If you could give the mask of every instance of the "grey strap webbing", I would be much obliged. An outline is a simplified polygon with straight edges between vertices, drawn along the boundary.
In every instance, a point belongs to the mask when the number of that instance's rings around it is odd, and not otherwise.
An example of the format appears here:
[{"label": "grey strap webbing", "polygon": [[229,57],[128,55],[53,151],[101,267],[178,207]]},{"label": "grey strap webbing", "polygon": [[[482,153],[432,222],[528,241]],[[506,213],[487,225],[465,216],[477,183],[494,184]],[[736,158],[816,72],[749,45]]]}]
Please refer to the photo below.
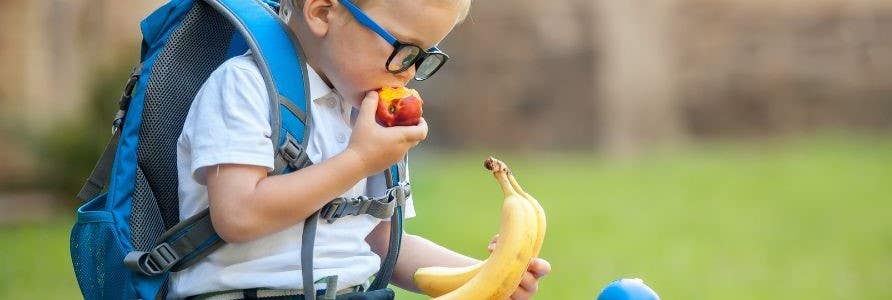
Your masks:
[{"label": "grey strap webbing", "polygon": [[[292,101],[286,97],[279,95],[279,103],[284,106],[300,120],[303,124],[307,124],[307,119],[306,112],[302,111],[295,105],[293,101]],[[300,55],[301,61],[305,61],[302,54]],[[304,78],[307,76],[305,74]],[[298,52],[302,53],[302,51]],[[306,96],[309,97],[309,95]],[[306,82],[305,85],[306,87]]]},{"label": "grey strap webbing", "polygon": [[397,206],[393,215],[391,218],[391,228],[390,237],[388,245],[388,250],[387,254],[382,262],[379,270],[374,279],[368,290],[378,290],[386,288],[392,276],[399,253],[399,250],[401,246],[402,228],[402,222],[403,214],[401,205]]},{"label": "grey strap webbing", "polygon": [[113,122],[113,134],[103,152],[77,196],[78,199],[83,203],[91,200],[100,194],[107,187],[114,162],[116,154],[118,142],[122,133],[123,121],[130,104],[132,93],[138,81],[142,71],[142,63],[132,70],[118,103],[119,109]]},{"label": "grey strap webbing", "polygon": [[302,234],[301,253],[302,284],[304,292],[304,298],[308,300],[315,300],[316,293],[315,290],[313,272],[313,256],[316,228],[318,221],[318,213],[313,213],[305,220]]},{"label": "grey strap webbing", "polygon": [[[385,172],[388,187],[395,188],[395,198],[396,206],[393,214],[391,217],[391,228],[388,246],[388,251],[374,280],[368,290],[378,290],[386,288],[391,278],[398,258],[402,235],[403,231],[402,227],[403,215],[402,208],[410,192],[408,185],[402,185],[407,182],[405,168],[402,168],[398,162],[398,178],[399,182],[393,182],[393,178],[390,167]],[[402,163],[406,165],[407,159],[405,156]]]},{"label": "grey strap webbing", "polygon": [[85,183],[79,192],[77,197],[82,203],[91,200],[100,194],[107,186],[114,161],[118,143],[121,135],[121,130],[116,129],[112,137],[106,146],[102,154]]},{"label": "grey strap webbing", "polygon": [[[368,290],[377,290],[385,288],[390,280],[398,257],[402,233],[402,206],[410,192],[409,186],[392,180],[391,167],[384,171],[388,188],[384,197],[376,198],[360,197],[347,200],[347,205],[338,205],[340,198],[336,199],[325,206],[318,212],[310,215],[305,221],[302,235],[301,256],[302,281],[305,292],[304,297],[308,300],[315,300],[315,294],[308,287],[315,291],[313,271],[313,257],[315,234],[320,215],[330,223],[346,214],[336,212],[351,211],[347,208],[353,208],[357,212],[362,210],[362,203],[379,203],[382,208],[378,212],[382,219],[389,215],[391,223],[391,227],[388,251],[374,280]],[[399,174],[397,178],[404,179],[403,174]],[[326,289],[335,288],[329,284]],[[401,168],[400,173],[404,173]]]}]

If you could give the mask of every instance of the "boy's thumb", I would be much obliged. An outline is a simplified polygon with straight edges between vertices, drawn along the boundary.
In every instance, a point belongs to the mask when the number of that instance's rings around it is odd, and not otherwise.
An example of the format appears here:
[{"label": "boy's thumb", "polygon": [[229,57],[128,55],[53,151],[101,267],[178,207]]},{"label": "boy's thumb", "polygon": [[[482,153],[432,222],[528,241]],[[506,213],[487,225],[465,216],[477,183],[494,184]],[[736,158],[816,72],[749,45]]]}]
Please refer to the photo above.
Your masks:
[{"label": "boy's thumb", "polygon": [[362,101],[360,108],[360,118],[373,118],[377,109],[378,99],[378,93],[375,91],[369,91],[365,96]]}]

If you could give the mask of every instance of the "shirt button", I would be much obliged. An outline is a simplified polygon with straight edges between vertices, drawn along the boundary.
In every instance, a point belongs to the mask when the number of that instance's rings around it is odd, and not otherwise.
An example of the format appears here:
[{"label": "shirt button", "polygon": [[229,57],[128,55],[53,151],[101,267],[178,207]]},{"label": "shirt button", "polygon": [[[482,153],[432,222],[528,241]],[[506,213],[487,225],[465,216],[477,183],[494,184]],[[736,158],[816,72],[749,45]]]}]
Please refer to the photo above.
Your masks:
[{"label": "shirt button", "polygon": [[334,108],[336,103],[335,99],[333,98],[329,98],[327,102],[326,103],[330,108]]},{"label": "shirt button", "polygon": [[346,141],[346,137],[343,133],[339,133],[338,135],[337,133],[336,140],[340,143],[344,143]]}]

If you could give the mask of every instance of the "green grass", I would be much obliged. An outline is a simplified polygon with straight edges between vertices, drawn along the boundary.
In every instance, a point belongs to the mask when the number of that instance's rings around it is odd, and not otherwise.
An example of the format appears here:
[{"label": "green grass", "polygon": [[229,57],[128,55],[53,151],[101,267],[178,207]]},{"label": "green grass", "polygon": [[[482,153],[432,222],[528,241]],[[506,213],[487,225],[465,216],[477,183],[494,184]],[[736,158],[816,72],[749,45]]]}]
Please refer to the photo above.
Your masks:
[{"label": "green grass", "polygon": [[19,224],[9,227],[0,227],[0,299],[76,299],[80,297],[69,254],[69,238],[70,226],[74,220],[73,216],[44,223]]},{"label": "green grass", "polygon": [[[593,299],[610,280],[623,277],[641,277],[665,299],[892,299],[892,187],[892,140],[820,137],[797,142],[751,145],[735,143],[700,147],[680,152],[649,155],[641,159],[612,162],[588,154],[503,155],[529,193],[537,197],[546,210],[549,228],[541,255],[552,263],[553,272],[540,283],[540,299]],[[407,222],[407,230],[474,257],[484,258],[488,241],[498,229],[501,199],[496,183],[480,165],[486,154],[416,156],[413,162],[413,184],[418,217]],[[0,228],[0,299],[21,298],[31,299],[74,298],[78,294],[68,256],[68,234],[71,218],[51,222]],[[401,291],[399,299],[425,299]]]}]

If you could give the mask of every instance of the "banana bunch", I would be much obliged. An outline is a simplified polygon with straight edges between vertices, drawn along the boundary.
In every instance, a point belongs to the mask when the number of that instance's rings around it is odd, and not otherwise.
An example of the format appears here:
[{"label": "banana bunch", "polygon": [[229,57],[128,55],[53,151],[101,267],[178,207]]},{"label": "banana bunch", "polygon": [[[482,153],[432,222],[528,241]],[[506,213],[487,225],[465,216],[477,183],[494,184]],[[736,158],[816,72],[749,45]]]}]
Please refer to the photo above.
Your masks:
[{"label": "banana bunch", "polygon": [[503,192],[504,198],[498,241],[489,258],[482,262],[472,266],[455,268],[443,267],[419,268],[414,275],[414,282],[424,293],[437,299],[506,299],[518,286],[532,258],[538,257],[544,238],[546,223],[544,211],[539,203],[522,189],[505,163],[491,157],[485,161],[484,166],[492,172]]}]

